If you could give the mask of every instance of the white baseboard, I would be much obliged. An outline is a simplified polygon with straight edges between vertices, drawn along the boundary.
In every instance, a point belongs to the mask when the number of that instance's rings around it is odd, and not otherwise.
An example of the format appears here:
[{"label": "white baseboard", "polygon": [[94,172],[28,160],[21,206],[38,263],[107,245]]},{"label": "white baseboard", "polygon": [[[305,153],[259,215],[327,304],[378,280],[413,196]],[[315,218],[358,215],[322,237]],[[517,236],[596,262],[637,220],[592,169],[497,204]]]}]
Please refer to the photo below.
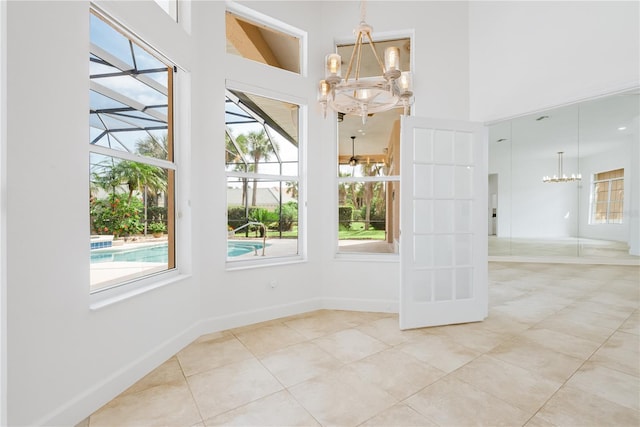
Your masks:
[{"label": "white baseboard", "polygon": [[211,333],[239,327],[289,316],[300,314],[324,308],[321,301],[318,297],[293,303],[278,305],[235,313],[228,315],[212,317],[205,319],[200,322],[203,333]]},{"label": "white baseboard", "polygon": [[336,310],[361,311],[375,312],[398,313],[399,307],[399,300],[378,300],[366,299],[344,298],[322,298],[323,304],[322,308]]}]

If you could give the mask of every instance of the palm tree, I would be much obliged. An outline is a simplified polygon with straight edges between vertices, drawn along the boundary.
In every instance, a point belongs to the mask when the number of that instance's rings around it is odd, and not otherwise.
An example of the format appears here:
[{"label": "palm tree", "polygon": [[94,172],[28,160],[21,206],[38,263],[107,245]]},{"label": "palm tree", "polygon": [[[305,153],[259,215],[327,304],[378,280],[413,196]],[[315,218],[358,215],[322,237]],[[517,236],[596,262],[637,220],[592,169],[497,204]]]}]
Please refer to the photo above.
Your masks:
[{"label": "palm tree", "polygon": [[159,159],[168,160],[168,136],[165,132],[160,138],[155,138],[150,135],[138,141],[137,140],[136,149],[138,154],[148,157],[151,157]]},{"label": "palm tree", "polygon": [[[247,150],[247,154],[249,154],[253,160],[253,172],[258,173],[259,164],[261,160],[267,161],[278,149],[278,145],[273,142],[268,137],[264,129],[263,129],[258,132],[252,131],[245,135],[241,135],[236,139],[240,144],[245,146]],[[254,178],[253,182],[252,199],[252,206],[256,206],[257,202],[257,178]]]},{"label": "palm tree", "polygon": [[[365,207],[365,230],[369,230],[371,215],[371,209],[372,201],[374,197],[374,183],[369,181],[364,183],[363,188],[363,200]],[[368,164],[363,164],[361,169],[364,176],[377,176],[382,166],[376,163],[366,163]]]},{"label": "palm tree", "polygon": [[[236,140],[234,144],[230,136],[225,132],[225,145],[226,147],[225,152],[226,154],[225,159],[227,166],[234,165],[233,170],[241,172],[247,172],[247,165],[243,162],[242,154],[247,152],[246,139],[242,136]],[[247,178],[242,178],[242,205],[245,206],[247,196],[248,186]]]},{"label": "palm tree", "polygon": [[144,163],[128,161],[121,161],[113,167],[112,171],[115,176],[119,178],[120,184],[128,186],[128,202],[130,202],[135,190],[143,193],[148,189],[157,193],[166,190],[167,184],[166,173],[162,168]]},{"label": "palm tree", "polygon": [[298,190],[298,182],[296,181],[288,181],[284,184],[286,184],[286,193],[290,194],[292,198],[297,199],[299,191]]}]

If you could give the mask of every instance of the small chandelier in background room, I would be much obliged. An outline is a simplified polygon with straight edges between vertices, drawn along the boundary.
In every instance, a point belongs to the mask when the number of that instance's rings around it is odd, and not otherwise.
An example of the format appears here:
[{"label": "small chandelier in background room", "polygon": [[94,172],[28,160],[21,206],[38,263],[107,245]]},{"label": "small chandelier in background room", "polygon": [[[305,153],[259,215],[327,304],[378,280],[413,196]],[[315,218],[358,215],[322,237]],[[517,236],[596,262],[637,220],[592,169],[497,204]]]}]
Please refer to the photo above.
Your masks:
[{"label": "small chandelier in background room", "polygon": [[575,174],[571,174],[571,176],[565,175],[563,171],[563,151],[557,153],[558,155],[558,169],[557,174],[552,177],[550,176],[543,176],[543,182],[546,183],[569,182],[574,181],[581,181],[581,173]]},{"label": "small chandelier in background room", "polygon": [[[400,49],[394,46],[386,48],[384,55],[384,65],[377,52],[371,35],[372,27],[365,22],[365,3],[361,1],[361,21],[358,28],[353,31],[357,34],[355,43],[345,76],[341,76],[341,67],[342,59],[339,54],[333,53],[326,56],[325,63],[325,79],[320,81],[318,99],[322,107],[324,116],[326,117],[327,106],[338,113],[361,116],[364,124],[368,115],[378,112],[390,110],[401,104],[404,108],[404,115],[409,114],[409,108],[413,102],[412,79],[410,72],[400,70]],[[375,77],[360,77],[360,70],[363,51],[363,43],[368,42],[382,74]]]}]

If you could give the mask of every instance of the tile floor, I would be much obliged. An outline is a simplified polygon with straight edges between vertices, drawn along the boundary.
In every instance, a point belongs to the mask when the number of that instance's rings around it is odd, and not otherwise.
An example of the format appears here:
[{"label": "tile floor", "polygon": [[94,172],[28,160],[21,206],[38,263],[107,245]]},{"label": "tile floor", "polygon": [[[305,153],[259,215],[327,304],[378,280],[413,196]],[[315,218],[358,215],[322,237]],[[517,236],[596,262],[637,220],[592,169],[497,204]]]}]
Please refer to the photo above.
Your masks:
[{"label": "tile floor", "polygon": [[640,271],[639,267],[547,264],[490,263],[490,315],[484,322],[400,332],[396,315],[390,314],[324,310],[202,336],[80,424],[92,426],[207,426],[230,425],[253,426],[466,426],[640,426],[640,376],[639,333]]}]

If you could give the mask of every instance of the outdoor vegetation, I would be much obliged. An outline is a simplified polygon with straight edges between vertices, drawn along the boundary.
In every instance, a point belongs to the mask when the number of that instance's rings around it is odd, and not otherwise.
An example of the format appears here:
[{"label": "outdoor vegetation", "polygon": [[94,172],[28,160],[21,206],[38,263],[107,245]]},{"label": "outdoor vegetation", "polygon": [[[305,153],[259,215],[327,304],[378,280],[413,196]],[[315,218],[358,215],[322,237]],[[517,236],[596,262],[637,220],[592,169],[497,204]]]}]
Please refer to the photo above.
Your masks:
[{"label": "outdoor vegetation", "polygon": [[[131,161],[121,160],[111,157],[106,157],[100,163],[92,165],[90,197],[91,234],[105,234],[112,235],[116,238],[132,236],[158,230],[162,232],[166,231],[167,209],[161,196],[167,190],[168,174],[165,169],[152,165]],[[166,158],[167,140],[166,135],[158,141],[150,136],[137,142],[137,154],[159,158]]]},{"label": "outdoor vegetation", "polygon": [[[386,205],[385,184],[381,182],[340,182],[339,187],[339,239],[385,239],[386,217]],[[378,175],[381,165],[372,163],[360,165],[363,176],[373,176]],[[341,176],[348,176],[348,174],[341,174]]]},{"label": "outdoor vegetation", "polygon": [[[239,205],[228,205],[227,216],[229,231],[232,231],[250,222],[258,222],[265,225],[268,237],[289,238],[297,238],[298,203],[294,201],[284,202],[280,201],[279,206],[271,208],[258,206],[258,179],[240,178],[242,197]],[[226,141],[227,165],[232,167],[235,172],[245,172],[260,173],[259,166],[274,157],[279,149],[277,142],[269,139],[266,133],[264,129],[238,135],[235,139],[235,145],[227,134]],[[253,235],[257,237],[263,237],[264,231],[260,226],[253,225],[240,229],[234,234],[239,237]],[[286,191],[292,198],[297,199],[298,193],[298,182],[286,182]]]}]

